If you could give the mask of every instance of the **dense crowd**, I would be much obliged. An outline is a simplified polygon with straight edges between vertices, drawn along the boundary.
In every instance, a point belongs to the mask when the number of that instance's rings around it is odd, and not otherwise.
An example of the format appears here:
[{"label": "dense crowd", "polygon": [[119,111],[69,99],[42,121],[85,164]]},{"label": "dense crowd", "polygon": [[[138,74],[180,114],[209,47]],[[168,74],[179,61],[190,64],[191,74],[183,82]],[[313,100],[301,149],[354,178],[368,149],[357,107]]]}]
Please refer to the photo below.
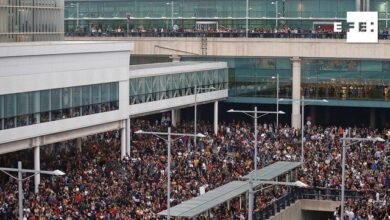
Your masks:
[{"label": "dense crowd", "polygon": [[[24,212],[27,220],[40,219],[158,219],[157,213],[166,209],[166,172],[167,152],[166,143],[153,136],[132,134],[132,154],[120,161],[120,135],[118,130],[83,138],[82,151],[76,148],[74,142],[69,142],[67,147],[54,152],[42,153],[42,169],[61,169],[67,174],[61,177],[53,176],[42,176],[38,194],[33,193],[33,182],[30,178],[24,182],[25,195]],[[172,183],[171,202],[172,206],[199,195],[201,187],[208,191],[241,177],[253,169],[253,125],[243,122],[219,124],[219,133],[215,136],[209,123],[199,123],[198,131],[208,136],[198,140],[195,148],[192,138],[186,137],[179,138],[172,145],[172,154],[171,175]],[[390,211],[390,197],[389,188],[390,184],[389,153],[386,143],[361,142],[348,148],[346,160],[346,189],[359,192],[358,197],[348,197],[346,204],[346,212],[349,218],[374,219],[388,219]],[[341,188],[341,144],[340,139],[345,129],[333,126],[328,127],[312,126],[308,123],[305,135],[305,164],[303,169],[298,172],[299,179],[314,188]],[[280,160],[293,161],[300,161],[300,131],[286,126],[276,130],[273,124],[263,124],[258,127],[259,152],[258,163],[259,168]],[[0,211],[2,219],[14,219],[17,214],[17,183],[11,179],[1,188],[0,199]],[[244,219],[247,214],[246,205],[241,204],[237,197],[230,202],[230,210],[225,205],[211,210],[212,219]],[[255,210],[259,212],[271,203],[288,192],[286,187],[274,187],[256,194]],[[132,122],[132,130],[166,131],[166,123],[139,120]],[[363,137],[386,136],[378,130],[357,127],[348,129],[353,137]],[[173,130],[190,134],[193,130],[193,123],[183,123]],[[340,214],[336,210],[335,219]]]}]

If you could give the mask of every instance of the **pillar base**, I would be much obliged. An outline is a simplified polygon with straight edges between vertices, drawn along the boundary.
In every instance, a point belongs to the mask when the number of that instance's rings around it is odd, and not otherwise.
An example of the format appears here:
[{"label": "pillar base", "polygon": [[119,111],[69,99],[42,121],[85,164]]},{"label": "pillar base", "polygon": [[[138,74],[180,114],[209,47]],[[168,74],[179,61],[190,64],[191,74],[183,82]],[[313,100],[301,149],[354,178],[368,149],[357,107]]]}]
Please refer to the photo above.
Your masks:
[{"label": "pillar base", "polygon": [[292,114],[291,119],[291,127],[296,129],[300,129],[301,127],[301,114]]}]

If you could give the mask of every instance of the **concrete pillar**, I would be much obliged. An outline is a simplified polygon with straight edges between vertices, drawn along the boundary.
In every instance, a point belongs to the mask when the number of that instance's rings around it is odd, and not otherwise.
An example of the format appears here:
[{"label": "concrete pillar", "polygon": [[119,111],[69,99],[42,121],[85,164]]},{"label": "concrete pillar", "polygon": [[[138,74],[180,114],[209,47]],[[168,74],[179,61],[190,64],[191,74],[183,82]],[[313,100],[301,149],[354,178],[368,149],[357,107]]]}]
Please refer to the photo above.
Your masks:
[{"label": "concrete pillar", "polygon": [[[365,7],[365,11],[370,11],[370,0],[366,0]],[[387,6],[386,5],[386,7],[387,7]]]},{"label": "concrete pillar", "polygon": [[361,0],[355,0],[355,5],[356,11],[361,11]]},{"label": "concrete pillar", "polygon": [[371,128],[375,128],[376,126],[376,112],[374,108],[372,108],[371,107],[370,112],[369,127]]},{"label": "concrete pillar", "polygon": [[218,131],[218,111],[219,113],[218,108],[218,101],[215,101],[214,104],[214,134],[217,135]]},{"label": "concrete pillar", "polygon": [[126,155],[126,138],[127,140],[126,135],[126,120],[124,120],[122,121],[121,136],[121,159],[123,159]]},{"label": "concrete pillar", "polygon": [[76,144],[77,152],[80,153],[82,152],[82,138],[81,137],[76,139]]},{"label": "concrete pillar", "polygon": [[300,101],[301,97],[301,59],[298,57],[294,57],[291,59],[292,63],[292,80],[293,78],[292,85],[292,99],[294,100],[292,103],[292,108],[291,125],[293,128],[300,129],[301,127]]},{"label": "concrete pillar", "polygon": [[310,114],[312,126],[314,126],[316,123],[316,113],[315,115],[316,111],[316,107],[315,106],[311,106],[310,109]]},{"label": "concrete pillar", "polygon": [[126,132],[127,136],[126,149],[126,153],[129,157],[131,153],[131,122],[130,118],[127,118],[126,121]]},{"label": "concrete pillar", "polygon": [[[38,142],[38,145],[34,147],[34,151],[33,149],[34,155],[34,170],[36,170],[40,171],[40,147]],[[40,181],[40,174],[38,174],[34,176],[34,192],[37,193],[38,193]]]}]

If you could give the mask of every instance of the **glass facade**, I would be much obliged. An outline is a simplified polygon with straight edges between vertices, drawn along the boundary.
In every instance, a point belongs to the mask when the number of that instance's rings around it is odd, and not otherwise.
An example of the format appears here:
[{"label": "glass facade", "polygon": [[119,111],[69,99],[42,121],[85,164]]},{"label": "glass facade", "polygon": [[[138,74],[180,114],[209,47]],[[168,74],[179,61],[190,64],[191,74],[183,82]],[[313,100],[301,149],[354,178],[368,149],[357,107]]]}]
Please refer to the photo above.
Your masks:
[{"label": "glass facade", "polygon": [[355,100],[390,100],[390,61],[354,60],[302,60],[302,92],[305,97],[318,98],[337,99],[346,100],[344,99]]},{"label": "glass facade", "polygon": [[198,88],[209,88],[213,87],[216,90],[220,90],[227,89],[228,75],[227,69],[220,69],[216,70],[209,70],[205,71],[182,73],[138,78],[130,78],[130,105],[162,100],[170,98],[174,98],[183,96],[194,95],[195,84]]},{"label": "glass facade", "polygon": [[59,0],[0,0],[0,42],[11,42],[34,41],[54,41],[63,40],[64,34],[64,25],[63,21],[64,11],[64,5],[63,1]]},{"label": "glass facade", "polygon": [[291,63],[289,58],[248,58],[210,57],[183,57],[182,60],[187,61],[223,61],[228,63],[229,79],[229,97],[276,97],[276,85],[277,87],[276,79],[271,78],[279,73],[280,85],[280,98],[287,98],[291,97],[292,89],[292,85],[291,78],[292,74],[291,67]]},{"label": "glass facade", "polygon": [[0,130],[7,129],[41,123],[86,115],[115,110],[119,108],[119,86],[118,82],[109,83],[56,89],[45,90],[30,92],[2,95],[0,95]]},{"label": "glass facade", "polygon": [[[301,83],[302,85],[301,94],[308,98],[320,99],[349,100],[369,100],[386,101],[390,100],[390,61],[357,60],[311,59],[302,59],[301,64]],[[218,57],[183,57],[182,60],[187,61],[224,61],[228,63],[229,71],[229,97],[253,97],[276,98],[276,79],[271,78],[279,74],[280,79],[280,98],[291,98],[292,90],[292,64],[289,58],[240,58]]]},{"label": "glass facade", "polygon": [[[96,1],[78,0],[65,0],[65,16],[66,32],[74,32],[79,21],[79,32],[89,32],[93,27],[97,32],[100,28],[102,32],[124,32],[128,27],[130,31],[150,30],[157,28],[167,30],[173,28],[172,23],[177,24],[180,28],[187,29],[193,29],[198,21],[209,21],[216,22],[219,28],[233,29],[245,29],[246,20],[246,0],[133,0],[100,0]],[[274,0],[250,0],[248,9],[249,23],[249,29],[262,28],[274,28],[276,16],[279,29],[284,26],[309,30],[313,29],[316,24],[333,24],[333,20],[345,20],[347,11],[356,11],[356,5],[355,0],[278,0],[277,7]],[[383,19],[387,19],[386,12],[389,8],[389,4],[384,4],[389,0],[371,0],[370,6],[371,10],[379,11],[380,23],[380,28],[384,28],[385,24]]]}]

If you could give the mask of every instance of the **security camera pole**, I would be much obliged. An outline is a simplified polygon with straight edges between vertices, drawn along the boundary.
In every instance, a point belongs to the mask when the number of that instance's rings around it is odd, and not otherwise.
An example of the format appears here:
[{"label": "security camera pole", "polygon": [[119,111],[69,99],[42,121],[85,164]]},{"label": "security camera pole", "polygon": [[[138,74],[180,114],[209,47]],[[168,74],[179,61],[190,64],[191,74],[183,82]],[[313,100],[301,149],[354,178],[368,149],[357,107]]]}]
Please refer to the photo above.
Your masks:
[{"label": "security camera pole", "polygon": [[[18,209],[19,215],[18,220],[23,220],[23,197],[24,199],[23,192],[22,181],[23,181],[32,177],[38,174],[44,174],[60,176],[65,175],[65,173],[59,170],[50,171],[34,170],[26,169],[22,169],[22,162],[18,160],[18,168],[8,168],[0,167],[0,171],[1,171],[9,176],[14,179],[18,181],[18,202],[19,204]],[[23,179],[22,174],[23,173],[33,173],[33,174]],[[16,172],[18,173],[18,177],[13,176],[8,172]]]},{"label": "security camera pole", "polygon": [[[153,135],[166,142],[168,146],[168,150],[167,173],[167,219],[170,220],[170,201],[171,181],[171,176],[170,178],[171,169],[170,165],[171,161],[171,145],[172,139],[171,141],[171,136],[177,136],[179,137],[173,140],[174,141],[175,141],[185,136],[196,137],[206,137],[206,136],[200,133],[196,134],[197,135],[192,134],[178,133],[172,133],[171,131],[171,127],[168,127],[168,132],[151,132],[140,130],[136,131],[135,134],[149,134]],[[161,136],[167,136],[167,139],[166,139]]]},{"label": "security camera pole", "polygon": [[[235,110],[231,109],[226,112],[233,113],[242,113],[254,119],[254,138],[255,136],[254,145],[254,160],[253,158],[254,164],[254,171],[256,174],[257,166],[257,147],[258,143],[257,138],[258,134],[257,125],[257,119],[266,115],[271,114],[285,114],[285,112],[281,111],[273,112],[275,111],[259,111],[257,110],[257,106],[255,106],[253,111],[247,111]],[[248,220],[252,220],[253,216],[254,201],[253,182],[252,172],[250,178],[249,200],[249,205]],[[259,117],[258,114],[262,114]]]}]

